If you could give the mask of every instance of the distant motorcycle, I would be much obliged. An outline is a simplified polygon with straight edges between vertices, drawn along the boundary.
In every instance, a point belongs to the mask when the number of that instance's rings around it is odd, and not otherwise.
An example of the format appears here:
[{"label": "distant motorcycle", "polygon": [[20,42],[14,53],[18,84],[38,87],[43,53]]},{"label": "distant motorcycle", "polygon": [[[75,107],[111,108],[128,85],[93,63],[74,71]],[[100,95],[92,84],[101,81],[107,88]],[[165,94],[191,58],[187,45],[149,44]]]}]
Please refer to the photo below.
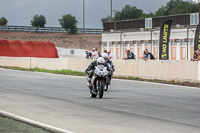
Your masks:
[{"label": "distant motorcycle", "polygon": [[106,75],[106,80],[105,91],[109,90],[108,89],[109,84],[110,86],[111,79],[113,74],[113,70],[111,65],[109,63],[109,70],[110,70],[107,76]]},{"label": "distant motorcycle", "polygon": [[102,98],[104,93],[104,88],[106,84],[107,76],[109,73],[110,72],[106,69],[108,68],[102,65],[99,65],[95,67],[94,73],[91,80],[92,85],[92,89],[96,89],[97,94],[95,94],[91,92],[91,96],[92,98],[96,98],[98,94],[99,99],[100,98]]}]

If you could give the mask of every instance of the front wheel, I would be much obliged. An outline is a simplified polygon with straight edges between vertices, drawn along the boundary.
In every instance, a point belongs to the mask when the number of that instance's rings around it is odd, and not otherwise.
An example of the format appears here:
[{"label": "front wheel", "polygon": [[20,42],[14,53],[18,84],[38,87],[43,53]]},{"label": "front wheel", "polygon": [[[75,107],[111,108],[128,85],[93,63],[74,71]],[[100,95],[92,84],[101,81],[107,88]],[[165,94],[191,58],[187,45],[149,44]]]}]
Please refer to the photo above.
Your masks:
[{"label": "front wheel", "polygon": [[99,93],[99,98],[102,98],[103,97],[104,89],[104,85],[103,81],[100,81],[99,83],[99,87],[98,92],[99,90],[98,95]]}]

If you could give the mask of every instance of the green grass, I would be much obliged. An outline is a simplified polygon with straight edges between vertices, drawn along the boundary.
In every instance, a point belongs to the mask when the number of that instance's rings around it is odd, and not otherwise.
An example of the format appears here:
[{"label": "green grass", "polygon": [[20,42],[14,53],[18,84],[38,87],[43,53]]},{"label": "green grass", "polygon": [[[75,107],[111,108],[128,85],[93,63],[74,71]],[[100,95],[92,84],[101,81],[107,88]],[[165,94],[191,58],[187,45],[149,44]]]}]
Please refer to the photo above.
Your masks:
[{"label": "green grass", "polygon": [[27,68],[13,67],[9,67],[5,66],[7,67],[0,66],[2,68],[10,69],[15,70],[29,71],[36,72],[42,72],[56,74],[70,75],[81,76],[86,76],[86,73],[85,72],[81,72],[69,70],[49,70],[45,69],[33,68]]},{"label": "green grass", "polygon": [[[139,77],[125,76],[113,76],[113,78],[120,79],[133,80],[149,82],[161,83],[168,84],[178,85],[187,86],[200,87],[200,83],[195,83],[187,81],[181,82],[172,80],[166,81],[168,80],[151,79],[144,79]],[[56,74],[69,75],[82,76],[86,76],[88,75],[84,72],[75,71],[69,70],[50,70],[35,68],[28,68],[12,67],[4,66],[0,66],[0,68],[3,68],[15,70],[29,71],[38,72],[42,72]]]},{"label": "green grass", "polygon": [[4,116],[0,115],[0,133],[54,133],[49,131],[48,131],[41,128],[30,125],[23,122],[12,119]]}]

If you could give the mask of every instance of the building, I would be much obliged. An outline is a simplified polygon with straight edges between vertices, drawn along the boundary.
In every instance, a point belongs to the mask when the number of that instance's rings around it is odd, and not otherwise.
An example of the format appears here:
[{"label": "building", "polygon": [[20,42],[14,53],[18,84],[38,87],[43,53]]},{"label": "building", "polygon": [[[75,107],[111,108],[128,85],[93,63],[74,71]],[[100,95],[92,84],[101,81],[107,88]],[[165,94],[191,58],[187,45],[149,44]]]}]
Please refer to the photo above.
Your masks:
[{"label": "building", "polygon": [[114,54],[116,59],[120,59],[126,56],[125,49],[129,49],[131,51],[135,53],[136,59],[141,59],[143,55],[143,50],[148,49],[154,55],[157,60],[159,60],[159,46],[160,28],[165,21],[169,20],[173,20],[173,22],[170,37],[169,50],[170,60],[189,60],[193,57],[194,47],[194,42],[196,27],[199,23],[199,13],[193,13],[189,14],[177,15],[152,18],[138,19],[136,20],[120,21],[105,23],[103,24],[104,28],[104,32],[102,34],[102,39],[101,44],[102,51],[106,49],[107,50]]}]

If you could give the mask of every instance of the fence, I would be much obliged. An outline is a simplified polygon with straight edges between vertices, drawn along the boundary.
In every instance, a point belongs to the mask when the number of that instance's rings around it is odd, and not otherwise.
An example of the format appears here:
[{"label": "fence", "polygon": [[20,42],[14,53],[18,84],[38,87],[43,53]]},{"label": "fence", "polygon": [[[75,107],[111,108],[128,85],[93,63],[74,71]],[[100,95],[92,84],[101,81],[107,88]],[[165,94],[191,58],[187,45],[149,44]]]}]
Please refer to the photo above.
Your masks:
[{"label": "fence", "polygon": [[[39,28],[28,26],[0,26],[0,31],[11,31],[26,32],[37,32],[35,31],[39,32],[54,33],[66,33],[66,30],[61,27],[49,27]],[[103,31],[103,29],[99,29],[87,28],[78,28],[78,33],[81,34],[101,34]]]}]

